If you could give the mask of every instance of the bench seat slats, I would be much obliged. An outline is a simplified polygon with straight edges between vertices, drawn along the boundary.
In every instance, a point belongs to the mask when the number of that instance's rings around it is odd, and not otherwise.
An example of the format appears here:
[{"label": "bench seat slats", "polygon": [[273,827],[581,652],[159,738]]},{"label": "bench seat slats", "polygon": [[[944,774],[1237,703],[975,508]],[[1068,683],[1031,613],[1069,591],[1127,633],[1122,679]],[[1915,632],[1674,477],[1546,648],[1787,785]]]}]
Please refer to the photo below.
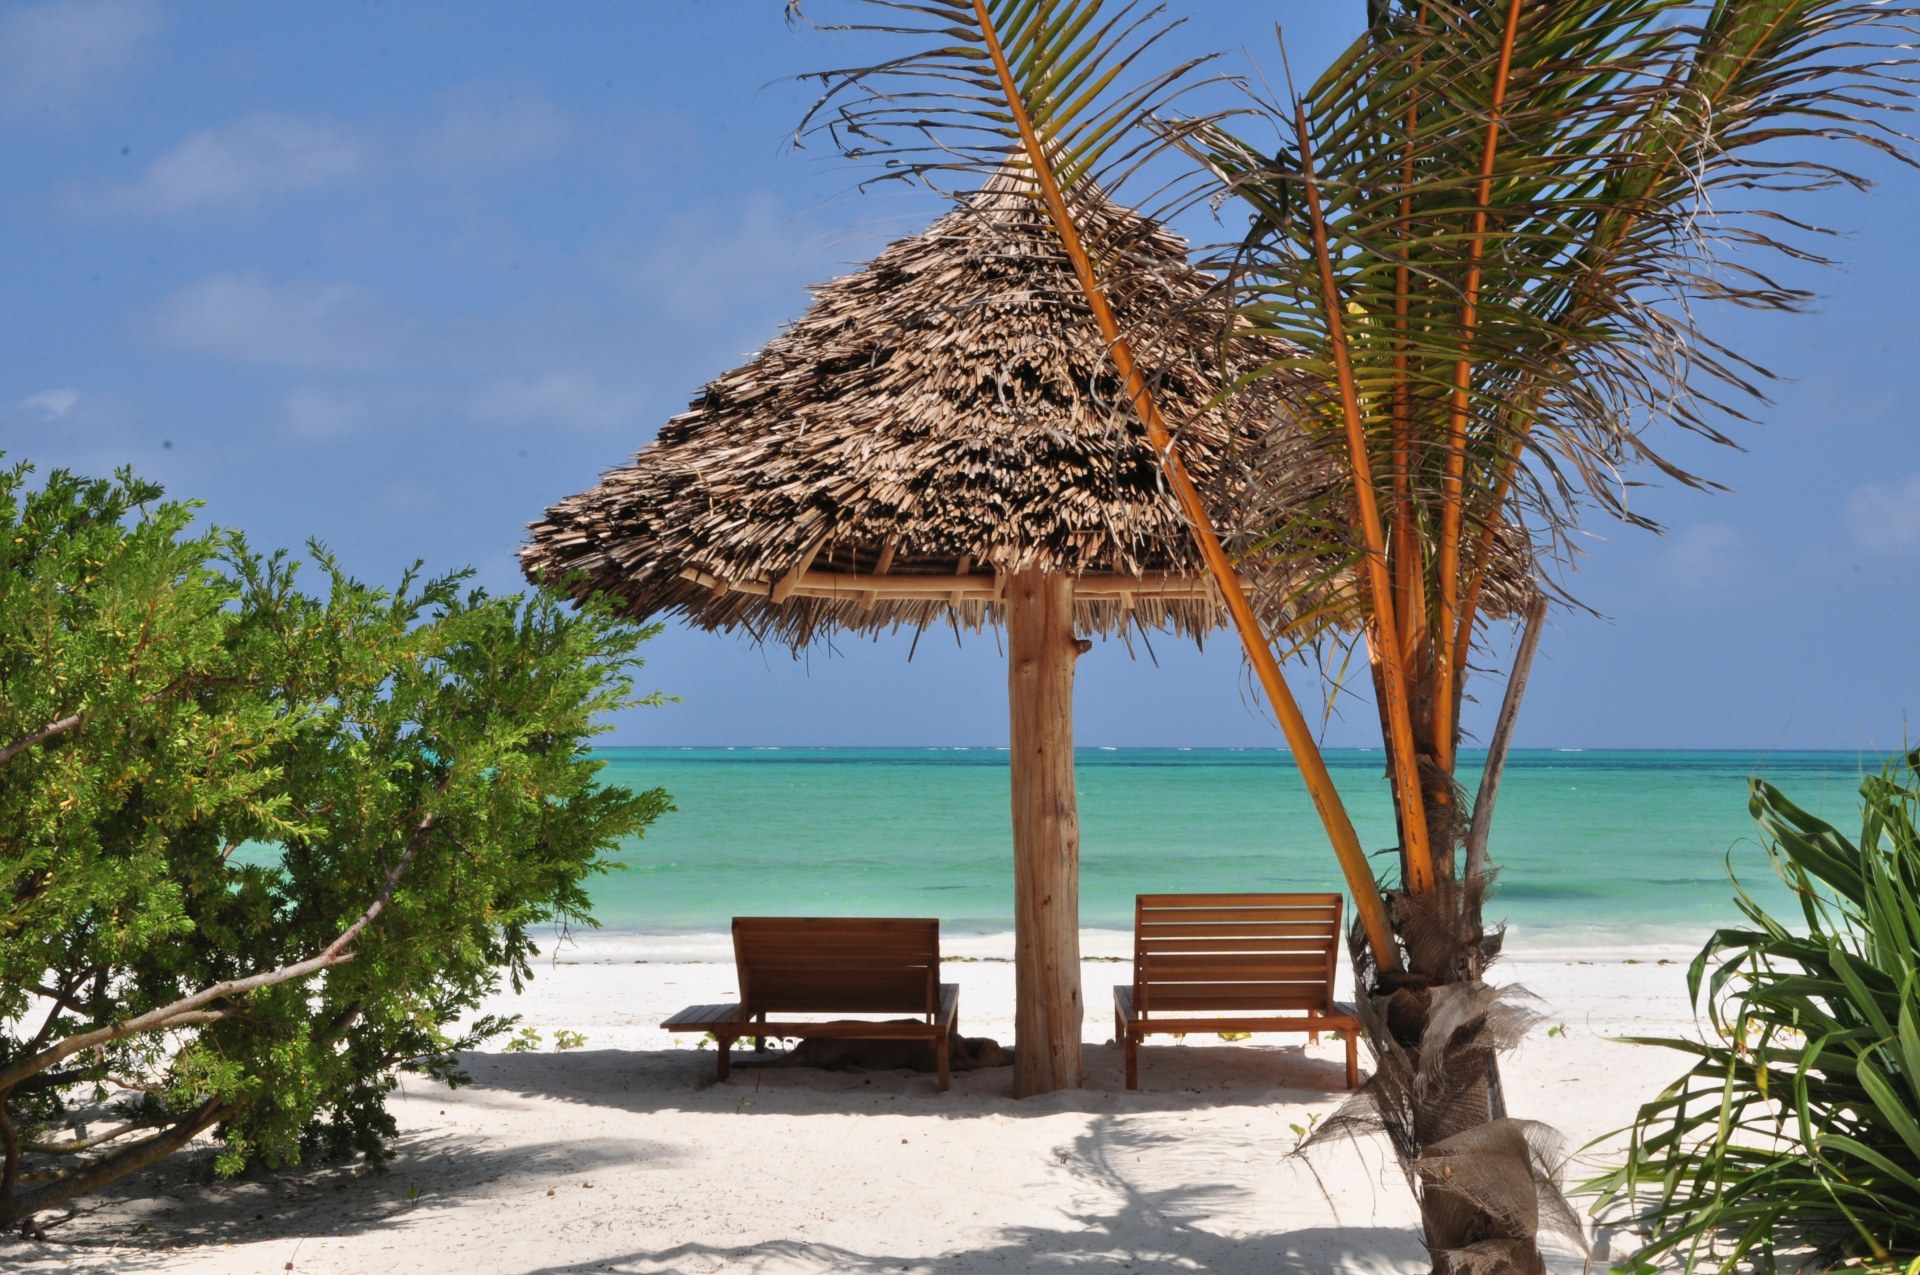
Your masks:
[{"label": "bench seat slats", "polygon": [[1137,1018],[1147,1030],[1162,1031],[1158,1021],[1166,1012],[1217,1009],[1223,1010],[1313,1010],[1326,1008],[1331,1003],[1323,989],[1305,989],[1292,993],[1276,990],[1236,991],[1234,985],[1196,985],[1192,993],[1162,989],[1155,992],[1150,1006],[1143,1010],[1136,1009]]},{"label": "bench seat slats", "polygon": [[1324,983],[1328,964],[1324,944],[1319,951],[1304,953],[1236,952],[1169,953],[1154,951],[1143,954],[1141,958],[1149,983],[1201,976],[1229,976],[1244,980],[1274,980],[1317,979]]},{"label": "bench seat slats", "polygon": [[1254,907],[1237,908],[1169,909],[1146,918],[1148,925],[1215,924],[1292,924],[1321,925],[1333,920],[1338,913],[1331,909],[1278,909]]},{"label": "bench seat slats", "polygon": [[[940,983],[938,921],[931,918],[787,918],[739,917],[732,922],[741,999],[736,1003],[692,1006],[673,1015],[662,1025],[671,1030],[705,1030],[717,1037],[718,1078],[727,1079],[732,1042],[741,1037],[772,1037],[929,1040],[934,1046],[941,1089],[949,1087],[949,1042],[957,1023],[958,985]],[[850,1014],[915,1015],[907,1021],[847,1018]],[[830,1019],[774,1017],[794,1014],[833,1015]]]},{"label": "bench seat slats", "polygon": [[1344,903],[1343,896],[1333,892],[1317,893],[1271,892],[1237,892],[1233,893],[1198,893],[1142,894],[1136,896],[1138,906],[1147,909],[1178,908],[1215,908],[1240,909],[1257,907],[1303,909],[1339,909]]},{"label": "bench seat slats", "polygon": [[1138,1088],[1138,1047],[1147,1034],[1195,1031],[1341,1031],[1346,1035],[1348,1087],[1357,1083],[1356,1019],[1332,1000],[1342,926],[1343,898],[1337,894],[1157,894],[1136,896],[1134,983],[1115,987],[1116,1037],[1124,1045],[1127,1088]]},{"label": "bench seat slats", "polygon": [[729,1020],[737,1015],[740,1007],[737,1003],[723,1003],[721,1004],[696,1005],[680,1011],[667,1020],[662,1025],[664,1029],[672,1031],[705,1028],[713,1022]]},{"label": "bench seat slats", "polygon": [[1262,947],[1284,943],[1323,943],[1328,933],[1325,924],[1314,926],[1261,926],[1248,923],[1244,926],[1140,926],[1139,942],[1157,946],[1163,943],[1229,943]]}]

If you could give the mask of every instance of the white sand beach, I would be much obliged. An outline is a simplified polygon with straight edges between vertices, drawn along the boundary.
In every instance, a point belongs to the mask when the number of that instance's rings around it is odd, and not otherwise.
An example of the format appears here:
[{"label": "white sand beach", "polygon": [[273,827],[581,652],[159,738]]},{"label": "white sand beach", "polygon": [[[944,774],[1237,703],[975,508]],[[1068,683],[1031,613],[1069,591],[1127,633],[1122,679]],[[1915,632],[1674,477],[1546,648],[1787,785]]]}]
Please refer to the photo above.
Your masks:
[{"label": "white sand beach", "polygon": [[[1143,1052],[1141,1090],[1127,1093],[1111,1035],[1110,985],[1126,977],[1124,936],[1088,934],[1085,1088],[1018,1102],[1009,1097],[1010,1068],[958,1072],[944,1094],[929,1074],[741,1066],[716,1085],[713,1053],[656,1026],[683,1005],[731,997],[734,971],[718,938],[635,962],[631,946],[597,938],[542,965],[528,994],[489,1007],[520,1015],[544,1040],[539,1052],[482,1052],[469,1057],[473,1085],[454,1092],[411,1078],[392,1102],[401,1133],[386,1171],[327,1164],[209,1183],[182,1157],[45,1220],[47,1241],[0,1240],[0,1268],[29,1271],[362,1273],[367,1272],[880,1272],[951,1273],[1067,1270],[1386,1273],[1426,1271],[1412,1198],[1382,1145],[1326,1144],[1304,1159],[1289,1157],[1303,1130],[1344,1100],[1339,1044],[1273,1036],[1246,1042],[1160,1038]],[[1498,965],[1499,978],[1533,990],[1546,1020],[1505,1068],[1511,1111],[1556,1125],[1575,1148],[1616,1127],[1684,1067],[1679,1054],[1611,1042],[1611,1036],[1690,1030],[1683,950],[1523,951]],[[952,940],[944,977],[960,984],[961,1031],[1013,1043],[1013,974],[1007,937]],[[583,1033],[583,1047],[554,1051],[556,1031]],[[1579,1271],[1577,1255],[1558,1253],[1555,1271]]]}]

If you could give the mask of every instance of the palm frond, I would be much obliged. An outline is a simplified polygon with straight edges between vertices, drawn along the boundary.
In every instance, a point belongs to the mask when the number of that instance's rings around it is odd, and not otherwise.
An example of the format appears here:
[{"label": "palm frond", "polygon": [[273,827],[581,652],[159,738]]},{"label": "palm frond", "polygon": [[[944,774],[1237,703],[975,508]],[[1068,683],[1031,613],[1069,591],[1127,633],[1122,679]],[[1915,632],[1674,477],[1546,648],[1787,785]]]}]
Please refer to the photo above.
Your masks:
[{"label": "palm frond", "polygon": [[[949,193],[974,189],[1023,148],[1021,129],[997,73],[989,40],[1000,44],[1021,109],[1040,139],[1059,185],[1070,194],[1086,183],[1114,191],[1169,146],[1170,137],[1150,125],[1206,81],[1200,74],[1214,55],[1166,60],[1163,43],[1185,20],[1170,17],[1164,5],[1135,0],[1060,2],[1049,0],[840,0],[874,14],[874,20],[822,24],[824,30],[862,34],[890,47],[891,56],[873,63],[812,73],[823,92],[796,129],[796,141],[825,140],[846,156],[882,164],[882,178],[917,180]],[[787,0],[790,21],[817,7],[817,0]],[[1150,196],[1133,200],[1150,216],[1164,212]],[[1176,187],[1157,192],[1163,200],[1177,200]]]},{"label": "palm frond", "polygon": [[[1803,308],[1810,296],[1765,274],[1765,258],[1819,261],[1818,228],[1790,221],[1772,207],[1780,195],[1863,181],[1824,157],[1841,141],[1904,156],[1888,112],[1907,109],[1906,63],[1888,41],[1915,35],[1913,12],[1846,0],[1624,0],[1522,5],[1491,179],[1482,193],[1481,140],[1488,127],[1507,4],[1430,0],[1393,9],[1301,96],[1342,315],[1332,316],[1313,276],[1312,228],[1301,209],[1302,174],[1289,103],[1262,102],[1275,136],[1258,144],[1217,123],[1197,129],[1188,143],[1257,214],[1254,232],[1229,265],[1254,333],[1296,346],[1299,371],[1324,378],[1343,319],[1370,450],[1389,452],[1398,402],[1415,504],[1437,523],[1448,466],[1464,474],[1468,520],[1491,525],[1483,507],[1516,462],[1533,472],[1517,492],[1548,534],[1563,532],[1586,504],[1632,519],[1623,470],[1650,463],[1682,482],[1701,482],[1664,459],[1647,435],[1650,423],[1667,420],[1717,441],[1728,441],[1714,420],[1761,395],[1767,372],[1716,344],[1700,324],[1708,301],[1776,311]],[[1465,428],[1448,447],[1444,418],[1464,406]]]}]

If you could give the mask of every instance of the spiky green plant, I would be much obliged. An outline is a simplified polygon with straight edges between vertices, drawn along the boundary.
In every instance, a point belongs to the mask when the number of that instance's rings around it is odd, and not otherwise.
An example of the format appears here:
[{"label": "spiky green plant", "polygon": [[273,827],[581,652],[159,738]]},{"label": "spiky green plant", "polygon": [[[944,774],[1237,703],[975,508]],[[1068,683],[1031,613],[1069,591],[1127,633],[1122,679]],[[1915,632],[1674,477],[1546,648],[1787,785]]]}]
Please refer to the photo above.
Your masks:
[{"label": "spiky green plant", "polygon": [[1861,1260],[1873,1268],[1904,1271],[1920,1267],[1920,912],[1920,749],[1862,782],[1862,831],[1853,841],[1761,780],[1752,780],[1750,806],[1772,866],[1800,900],[1804,931],[1771,915],[1736,883],[1736,901],[1748,924],[1716,931],[1689,969],[1689,988],[1697,1007],[1703,1000],[1717,1040],[1647,1039],[1696,1058],[1690,1070],[1638,1111],[1625,1163],[1601,1182],[1601,1207],[1623,1201],[1650,1235],[1636,1262],[1645,1268],[1662,1255],[1680,1255],[1689,1270],[1777,1269],[1791,1256]]}]

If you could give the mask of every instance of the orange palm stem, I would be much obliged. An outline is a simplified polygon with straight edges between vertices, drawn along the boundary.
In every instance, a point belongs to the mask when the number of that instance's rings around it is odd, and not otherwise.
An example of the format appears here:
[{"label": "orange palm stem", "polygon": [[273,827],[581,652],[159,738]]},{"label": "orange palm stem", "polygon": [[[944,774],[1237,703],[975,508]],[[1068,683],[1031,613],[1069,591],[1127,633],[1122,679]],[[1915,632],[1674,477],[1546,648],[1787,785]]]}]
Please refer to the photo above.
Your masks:
[{"label": "orange palm stem", "polygon": [[[1502,110],[1508,83],[1523,0],[1510,0],[1484,141],[1461,321],[1461,352],[1454,369],[1437,567],[1440,595],[1439,632],[1444,643],[1455,632],[1460,614],[1460,550],[1467,425],[1472,371],[1471,348],[1477,325],[1485,237]],[[1435,715],[1434,744],[1442,770],[1452,773],[1456,731],[1454,686],[1460,670],[1454,657],[1457,643],[1448,642],[1440,651],[1436,669],[1433,711]]]},{"label": "orange palm stem", "polygon": [[1370,651],[1380,663],[1380,687],[1404,845],[1407,889],[1422,894],[1435,885],[1434,864],[1413,737],[1404,649],[1395,616],[1393,590],[1386,559],[1383,530],[1338,289],[1334,279],[1323,209],[1315,175],[1304,104],[1296,101],[1296,129],[1306,199],[1346,435],[1358,518],[1364,542],[1366,587],[1371,597]]},{"label": "orange palm stem", "polygon": [[1111,357],[1190,524],[1203,557],[1227,605],[1245,649],[1268,696],[1338,858],[1375,959],[1383,969],[1396,970],[1401,965],[1371,867],[1306,720],[1283,677],[1238,576],[1221,545],[1203,501],[1179,457],[1158,405],[1119,327],[1016,84],[984,0],[972,0],[975,14],[1044,200]]}]

